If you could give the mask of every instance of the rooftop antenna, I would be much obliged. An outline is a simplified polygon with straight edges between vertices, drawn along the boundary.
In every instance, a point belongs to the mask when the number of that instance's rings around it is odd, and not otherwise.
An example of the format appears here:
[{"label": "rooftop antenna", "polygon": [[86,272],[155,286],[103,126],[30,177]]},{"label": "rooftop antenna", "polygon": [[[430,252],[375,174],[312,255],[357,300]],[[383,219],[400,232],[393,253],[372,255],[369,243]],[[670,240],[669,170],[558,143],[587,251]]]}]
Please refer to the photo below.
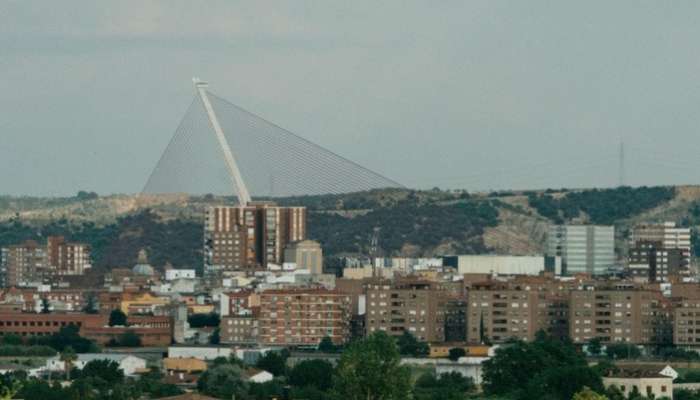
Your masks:
[{"label": "rooftop antenna", "polygon": [[223,153],[224,157],[232,182],[235,187],[240,206],[245,206],[251,202],[251,198],[230,147],[211,104],[206,90],[208,83],[194,76],[192,80],[196,90],[205,108],[210,123],[216,135],[220,147]]}]

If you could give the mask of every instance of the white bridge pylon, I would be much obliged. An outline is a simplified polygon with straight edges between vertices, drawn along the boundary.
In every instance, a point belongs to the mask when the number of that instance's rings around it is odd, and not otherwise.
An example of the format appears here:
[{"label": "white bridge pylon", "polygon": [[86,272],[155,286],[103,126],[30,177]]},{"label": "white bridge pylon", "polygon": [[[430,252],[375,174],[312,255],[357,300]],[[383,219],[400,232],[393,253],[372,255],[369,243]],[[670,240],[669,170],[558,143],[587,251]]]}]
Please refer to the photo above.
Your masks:
[{"label": "white bridge pylon", "polygon": [[226,138],[209,99],[206,90],[208,83],[195,77],[192,80],[199,96],[204,106],[210,123],[215,133],[221,150],[222,150],[231,180],[235,188],[240,205],[245,206],[252,201],[250,194],[244,181],[228,142]]}]

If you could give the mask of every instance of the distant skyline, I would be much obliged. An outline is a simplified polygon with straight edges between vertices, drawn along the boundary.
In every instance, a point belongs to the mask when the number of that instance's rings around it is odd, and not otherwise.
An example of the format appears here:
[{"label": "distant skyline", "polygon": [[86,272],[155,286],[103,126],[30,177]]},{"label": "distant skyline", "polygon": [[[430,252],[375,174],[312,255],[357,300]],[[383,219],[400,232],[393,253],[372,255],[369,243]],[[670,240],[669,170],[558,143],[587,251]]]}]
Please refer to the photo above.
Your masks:
[{"label": "distant skyline", "polygon": [[409,187],[477,190],[617,186],[620,143],[625,142],[625,184],[635,185],[700,184],[700,113],[696,112],[700,101],[700,3],[691,1],[663,2],[616,1],[564,2],[485,1],[403,2],[191,2],[187,1],[149,2],[7,1],[0,4],[0,172],[0,195],[72,195],[83,189],[103,194],[140,192],[194,96],[192,75],[211,81],[212,91],[248,110]]}]

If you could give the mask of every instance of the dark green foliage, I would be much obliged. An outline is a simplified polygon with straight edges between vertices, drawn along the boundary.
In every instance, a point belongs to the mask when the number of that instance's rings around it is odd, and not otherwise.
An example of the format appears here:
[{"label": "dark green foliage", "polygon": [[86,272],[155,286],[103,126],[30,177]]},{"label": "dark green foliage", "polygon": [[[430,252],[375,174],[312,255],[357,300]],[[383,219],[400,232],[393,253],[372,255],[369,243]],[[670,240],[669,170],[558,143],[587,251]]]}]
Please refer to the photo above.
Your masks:
[{"label": "dark green foliage", "polygon": [[677,378],[674,382],[675,383],[700,383],[700,370],[691,370],[683,374]]},{"label": "dark green foliage", "polygon": [[244,379],[243,374],[243,369],[239,366],[234,364],[224,363],[213,367],[202,373],[197,383],[197,387],[198,391],[206,395],[222,399],[231,399],[235,395],[237,399],[245,399],[248,393],[249,385]]},{"label": "dark green foliage", "polygon": [[411,390],[410,373],[407,367],[400,365],[400,356],[395,341],[384,332],[379,331],[365,339],[353,342],[345,350],[341,356],[337,366],[330,398],[346,400],[387,399],[408,399]]},{"label": "dark green foliage", "polygon": [[147,394],[152,398],[158,398],[178,395],[183,393],[183,391],[175,385],[162,382],[163,374],[156,369],[152,369],[147,373],[143,375],[135,382],[139,392]]},{"label": "dark green foliage", "polygon": [[601,341],[599,338],[594,338],[589,341],[587,348],[588,351],[591,355],[596,356],[600,355],[602,350],[602,346]]},{"label": "dark green foliage", "polygon": [[115,309],[111,311],[109,318],[109,326],[127,326],[127,316],[124,312],[119,309]]},{"label": "dark green foliage", "polygon": [[31,337],[28,341],[28,345],[36,345],[49,346],[59,352],[63,351],[67,347],[71,347],[78,353],[84,353],[97,352],[100,350],[94,342],[79,335],[79,328],[75,325],[71,324],[60,328],[60,331],[50,336],[43,336]]},{"label": "dark green foliage", "polygon": [[271,373],[275,376],[282,376],[286,374],[287,368],[286,364],[289,354],[287,350],[283,350],[281,351],[269,351],[262,357],[256,362],[256,367]]},{"label": "dark green foliage", "polygon": [[219,327],[216,327],[212,333],[209,338],[209,343],[212,344],[219,344],[220,342],[220,331]]},{"label": "dark green foliage", "polygon": [[338,349],[338,345],[337,347],[332,341],[330,337],[326,336],[324,337],[323,337],[318,346],[318,350],[319,352],[328,353],[334,353],[339,350]]},{"label": "dark green foliage", "polygon": [[80,372],[78,378],[98,378],[108,384],[114,384],[122,382],[124,379],[124,375],[117,362],[111,360],[97,359],[87,362]]},{"label": "dark green foliage", "polygon": [[266,400],[276,398],[282,398],[284,391],[283,383],[279,379],[275,379],[264,383],[255,383],[253,382],[249,383],[248,396],[241,399],[260,400]]},{"label": "dark green foliage", "polygon": [[289,383],[296,387],[305,387],[312,386],[322,391],[329,390],[332,384],[333,365],[324,360],[314,359],[316,360],[306,360],[300,362],[292,368],[289,374]]},{"label": "dark green foliage", "polygon": [[458,361],[460,357],[465,357],[467,352],[463,349],[465,348],[458,347],[454,348],[450,348],[448,358],[453,361]]},{"label": "dark green foliage", "polygon": [[[673,396],[674,400],[700,400],[700,391],[696,390],[684,389],[677,389],[673,391]],[[610,400],[616,400],[615,398]]]},{"label": "dark green foliage", "polygon": [[498,349],[495,356],[484,363],[483,377],[484,381],[483,388],[488,395],[511,397],[518,400],[539,399],[568,400],[585,386],[599,392],[603,391],[601,378],[593,369],[589,368],[585,359],[570,342],[563,342],[538,334],[536,339],[531,343],[517,341]]},{"label": "dark green foliage", "polygon": [[414,335],[407,331],[404,331],[402,335],[398,337],[397,344],[400,354],[405,356],[420,357],[427,356],[429,353],[429,347],[427,343],[417,340]]},{"label": "dark green foliage", "polygon": [[47,382],[36,378],[32,378],[21,383],[21,388],[15,398],[26,399],[57,400],[77,399],[75,392],[69,388],[63,389],[59,382],[54,382],[52,386]]},{"label": "dark green foliage", "polygon": [[116,339],[112,339],[108,342],[107,346],[112,347],[141,347],[141,341],[140,337],[131,330],[126,330],[123,334],[119,335]]},{"label": "dark green foliage", "polygon": [[41,313],[48,314],[46,313],[50,313],[50,303],[47,298],[42,298],[41,303]]},{"label": "dark green foliage", "polygon": [[619,343],[621,344],[611,344],[606,346],[606,354],[609,358],[616,359],[635,359],[641,357],[641,353],[640,348],[634,345],[630,344]]},{"label": "dark green foliage", "polygon": [[88,314],[96,314],[99,312],[97,304],[97,300],[96,295],[95,293],[89,293],[88,295],[86,304],[84,308],[83,307],[83,312],[87,313]]},{"label": "dark green foliage", "polygon": [[612,224],[620,220],[625,219],[660,205],[672,199],[675,194],[675,189],[668,187],[641,187],[637,188],[625,187],[611,189],[593,189],[566,193],[563,197],[555,198],[549,194],[539,194],[531,193],[528,197],[529,205],[537,210],[539,214],[551,220],[555,223],[560,224],[577,217],[583,212],[589,216],[591,222],[597,224]]},{"label": "dark green foliage", "polygon": [[193,314],[188,317],[188,322],[192,328],[211,327],[218,327],[220,323],[220,318],[218,314],[214,313],[210,313],[208,314]]},{"label": "dark green foliage", "polygon": [[3,345],[22,345],[23,343],[22,337],[18,335],[12,334],[5,334],[1,336],[0,337],[0,343]]},{"label": "dark green foliage", "polygon": [[174,266],[190,266],[201,269],[202,261],[201,252],[203,229],[201,221],[178,219],[166,221],[150,210],[143,210],[137,214],[121,217],[114,223],[101,226],[92,222],[72,223],[64,219],[59,219],[43,225],[39,228],[24,223],[18,219],[0,222],[0,246],[19,243],[31,239],[44,244],[47,237],[53,235],[61,235],[73,241],[88,243],[91,248],[91,254],[96,268],[107,268],[134,265],[138,250],[145,248],[149,254],[149,260],[153,265],[160,266],[170,263]]},{"label": "dark green foliage", "polygon": [[4,357],[8,356],[29,357],[48,357],[53,356],[57,353],[55,349],[51,347],[43,345],[26,346],[20,345],[0,345],[0,356]]},{"label": "dark green foliage", "polygon": [[426,373],[420,376],[414,384],[413,397],[416,400],[460,400],[467,399],[468,393],[474,390],[475,386],[472,379],[464,377],[460,374],[456,372],[452,372],[436,376],[432,373]]},{"label": "dark green foliage", "polygon": [[82,190],[77,193],[76,198],[81,201],[98,199],[99,195],[95,192],[91,192],[83,191]]},{"label": "dark green foliage", "polygon": [[365,214],[349,218],[336,214],[315,212],[309,213],[308,224],[310,238],[318,240],[329,254],[366,252],[369,246],[370,234],[375,227],[381,227],[380,246],[387,254],[397,253],[406,243],[425,247],[433,247],[447,240],[455,240],[461,247],[457,251],[469,253],[486,252],[486,248],[481,237],[484,228],[498,224],[498,211],[490,202],[473,200],[449,205],[428,204],[424,205],[405,200],[389,208],[377,208]]},{"label": "dark green foliage", "polygon": [[665,360],[680,361],[695,361],[700,360],[700,354],[697,352],[692,350],[688,350],[681,348],[669,346],[658,349],[657,355],[661,358]]}]

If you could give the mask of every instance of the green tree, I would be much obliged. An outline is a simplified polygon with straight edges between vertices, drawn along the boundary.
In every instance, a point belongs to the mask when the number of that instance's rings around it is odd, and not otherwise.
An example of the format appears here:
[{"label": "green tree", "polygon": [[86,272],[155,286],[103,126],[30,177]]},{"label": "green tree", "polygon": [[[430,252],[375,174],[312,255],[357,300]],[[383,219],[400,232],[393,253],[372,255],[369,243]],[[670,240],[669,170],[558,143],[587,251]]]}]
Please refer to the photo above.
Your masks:
[{"label": "green tree", "polygon": [[466,355],[466,351],[462,348],[460,347],[450,348],[448,358],[453,361],[458,361],[460,357],[465,357]]},{"label": "green tree", "polygon": [[183,391],[175,385],[162,382],[163,374],[157,369],[151,369],[150,371],[143,375],[136,381],[136,385],[140,393],[149,395],[150,398],[159,398],[179,395],[183,393]]},{"label": "green tree", "polygon": [[96,296],[94,293],[90,293],[87,298],[87,301],[85,306],[82,311],[88,314],[97,314],[99,311],[97,307],[97,303]]},{"label": "green tree", "polygon": [[610,344],[606,346],[606,354],[609,358],[616,359],[635,359],[640,357],[641,353],[640,349],[636,345],[623,343],[617,344]]},{"label": "green tree", "polygon": [[400,356],[395,341],[385,333],[380,331],[373,334],[367,338],[350,344],[341,355],[336,370],[337,372],[333,380],[332,397],[345,400],[368,400],[393,399],[400,400],[409,398],[411,387],[409,368],[400,365]]},{"label": "green tree", "polygon": [[95,359],[86,363],[79,374],[81,379],[92,378],[97,378],[109,385],[115,385],[124,382],[124,374],[118,363],[112,360],[100,359]]},{"label": "green tree", "polygon": [[318,351],[324,353],[334,353],[338,350],[336,345],[333,343],[331,338],[325,335],[319,343],[318,347]]},{"label": "green tree", "polygon": [[582,390],[574,394],[572,400],[610,400],[606,396],[599,394],[587,387],[584,387]]},{"label": "green tree", "polygon": [[269,351],[265,353],[265,355],[259,358],[256,364],[256,367],[269,372],[276,376],[282,376],[286,374],[287,368],[286,362],[289,354],[285,349],[281,351]]},{"label": "green tree", "polygon": [[416,400],[431,400],[435,399],[448,400],[462,400],[467,398],[468,394],[474,390],[475,386],[472,379],[464,377],[455,371],[437,376],[433,373],[426,373],[422,375],[416,380],[413,391],[413,398]]},{"label": "green tree", "polygon": [[72,368],[73,364],[78,358],[77,354],[73,348],[68,345],[60,354],[59,358],[64,364],[64,368],[66,375],[66,379],[70,382],[70,372]]},{"label": "green tree", "polygon": [[327,391],[332,386],[333,372],[333,365],[327,361],[318,359],[314,359],[310,360],[304,360],[295,365],[290,371],[289,376],[289,383],[296,387],[303,387],[312,386],[322,391]]},{"label": "green tree", "polygon": [[47,298],[42,298],[41,303],[41,313],[42,313],[46,314],[51,312],[50,302],[49,301]]},{"label": "green tree", "polygon": [[429,353],[429,346],[424,342],[418,340],[414,335],[407,331],[404,331],[402,335],[398,337],[397,342],[398,348],[401,355],[404,355],[418,357],[427,356]]},{"label": "green tree", "polygon": [[23,343],[22,337],[18,335],[12,334],[5,334],[0,337],[0,341],[1,340],[3,345],[22,345]]},{"label": "green tree", "polygon": [[109,318],[109,323],[108,321],[109,326],[127,326],[127,316],[124,312],[119,309],[115,309],[111,311]]},{"label": "green tree", "polygon": [[597,356],[601,354],[602,348],[601,339],[597,337],[596,337],[592,339],[591,339],[588,344],[587,349],[590,354],[594,356]]},{"label": "green tree", "polygon": [[115,339],[110,340],[107,345],[111,347],[141,347],[141,339],[134,331],[130,330],[126,330],[125,332],[120,335]]},{"label": "green tree", "polygon": [[198,392],[214,397],[224,399],[231,399],[234,395],[237,400],[246,398],[249,388],[248,384],[243,377],[243,370],[239,366],[231,364],[221,364],[205,371],[200,377],[197,383]]},{"label": "green tree", "polygon": [[548,337],[540,332],[532,343],[516,341],[498,349],[495,356],[485,362],[483,369],[483,388],[488,395],[511,397],[515,399],[569,399],[577,392],[586,386],[594,390],[602,390],[602,382],[600,376],[588,366],[585,359],[570,342],[556,340]]},{"label": "green tree", "polygon": [[193,314],[188,317],[188,322],[192,328],[211,327],[218,327],[220,324],[220,318],[218,314],[214,313],[203,314],[202,312],[198,314]]},{"label": "green tree", "polygon": [[212,344],[219,344],[220,342],[220,328],[218,327],[214,329],[214,330],[210,336],[209,339],[209,343]]}]

